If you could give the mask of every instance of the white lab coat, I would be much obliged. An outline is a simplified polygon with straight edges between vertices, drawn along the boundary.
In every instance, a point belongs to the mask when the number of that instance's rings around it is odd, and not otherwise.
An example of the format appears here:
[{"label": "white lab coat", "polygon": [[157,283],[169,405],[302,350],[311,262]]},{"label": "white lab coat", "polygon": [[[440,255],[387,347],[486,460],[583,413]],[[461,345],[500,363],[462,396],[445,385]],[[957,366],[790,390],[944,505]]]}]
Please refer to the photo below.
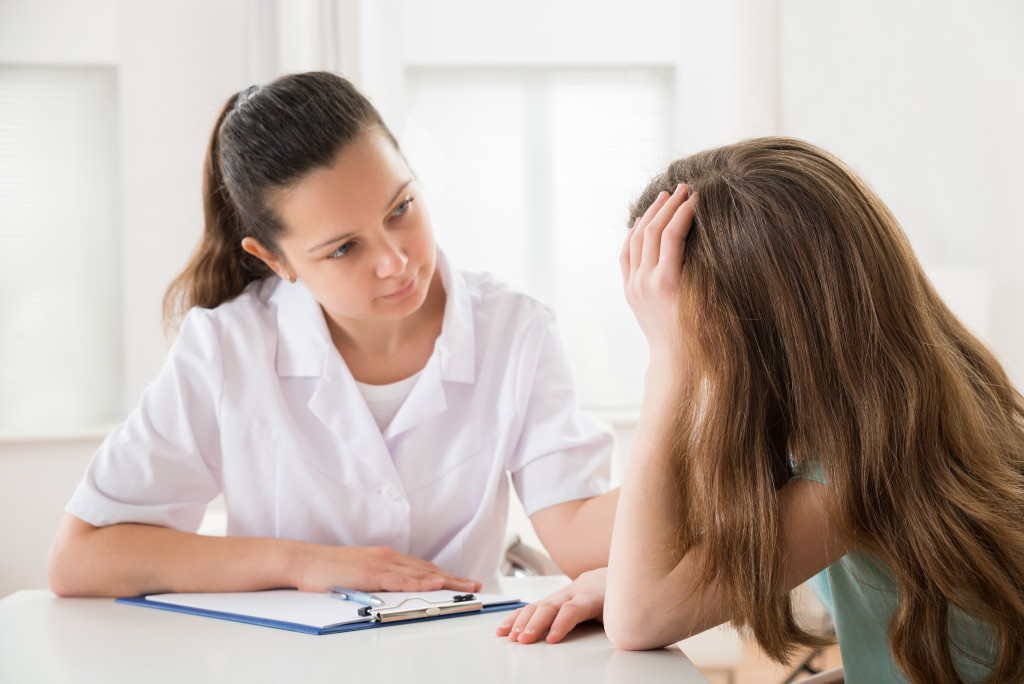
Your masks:
[{"label": "white lab coat", "polygon": [[290,284],[275,277],[251,285],[241,296],[214,309],[193,309],[186,317],[160,376],[144,393],[139,407],[108,437],[93,458],[66,511],[96,526],[135,521],[195,532],[210,500],[223,492],[230,535],[275,537],[338,545],[388,545],[465,577],[494,577],[501,559],[508,508],[508,472],[528,514],[552,505],[603,493],[608,488],[611,436],[578,411],[570,370],[556,335],[552,312],[535,300],[512,291],[488,276],[452,271],[439,250],[438,267],[447,294],[442,333],[410,395],[382,435],[344,361],[334,347],[319,305],[302,283]]}]

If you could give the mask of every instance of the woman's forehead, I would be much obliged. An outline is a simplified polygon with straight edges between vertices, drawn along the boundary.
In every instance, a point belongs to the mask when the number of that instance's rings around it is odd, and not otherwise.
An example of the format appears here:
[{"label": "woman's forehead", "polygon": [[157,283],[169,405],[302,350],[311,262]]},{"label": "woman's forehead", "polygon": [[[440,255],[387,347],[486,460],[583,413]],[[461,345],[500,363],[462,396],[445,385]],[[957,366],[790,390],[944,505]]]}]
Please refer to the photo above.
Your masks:
[{"label": "woman's forehead", "polygon": [[375,219],[390,212],[402,189],[411,183],[412,175],[401,155],[387,137],[380,133],[371,131],[340,150],[331,166],[315,169],[294,185],[281,193],[275,204],[276,211],[290,235],[327,230],[345,230],[347,226],[353,229],[363,222]]}]

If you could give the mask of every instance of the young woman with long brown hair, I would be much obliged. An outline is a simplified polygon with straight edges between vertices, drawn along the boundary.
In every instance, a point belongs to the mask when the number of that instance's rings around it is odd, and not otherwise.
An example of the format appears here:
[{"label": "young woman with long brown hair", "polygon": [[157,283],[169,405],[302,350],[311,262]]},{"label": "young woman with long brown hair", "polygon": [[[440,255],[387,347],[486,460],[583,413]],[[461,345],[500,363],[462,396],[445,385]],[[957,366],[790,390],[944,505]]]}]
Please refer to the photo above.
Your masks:
[{"label": "young woman with long brown hair", "polygon": [[890,210],[852,170],[833,156],[801,140],[765,137],[718,148],[677,161],[651,182],[633,208],[634,225],[623,248],[621,264],[627,298],[647,338],[651,354],[640,417],[616,516],[609,569],[586,574],[569,588],[512,616],[498,630],[521,642],[558,641],[580,620],[603,616],[608,635],[620,648],[641,649],[670,644],[728,620],[750,631],[769,656],[785,662],[799,646],[819,646],[825,639],[804,630],[795,619],[789,591],[808,579],[834,617],[846,678],[853,682],[1024,682],[1024,400],[992,353],[960,323],[936,294]]},{"label": "young woman with long brown hair", "polygon": [[[70,503],[51,552],[48,571],[51,588],[61,595],[131,595],[164,591],[231,591],[286,587],[321,592],[336,584],[364,591],[477,590],[481,580],[496,575],[502,558],[511,478],[539,536],[563,571],[572,574],[606,563],[616,492],[605,496],[612,437],[577,409],[573,384],[550,309],[485,275],[456,271],[436,247],[423,192],[378,112],[348,81],[330,73],[293,74],[231,96],[217,120],[208,148],[204,184],[205,230],[194,257],[167,292],[168,316],[188,310],[160,377],[145,392],[139,406],[99,447]],[[207,503],[222,493],[227,511],[227,537],[196,535]]]}]

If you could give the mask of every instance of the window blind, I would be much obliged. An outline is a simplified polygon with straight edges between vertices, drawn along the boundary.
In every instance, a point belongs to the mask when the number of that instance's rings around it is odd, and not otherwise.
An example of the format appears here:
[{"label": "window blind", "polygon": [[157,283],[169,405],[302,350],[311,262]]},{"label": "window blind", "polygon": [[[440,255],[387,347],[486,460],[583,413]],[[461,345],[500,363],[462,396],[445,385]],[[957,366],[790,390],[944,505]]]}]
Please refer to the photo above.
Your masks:
[{"label": "window blind", "polygon": [[89,430],[119,417],[123,383],[120,284],[121,261],[118,210],[116,73],[112,68],[0,67],[0,435],[49,436]]}]

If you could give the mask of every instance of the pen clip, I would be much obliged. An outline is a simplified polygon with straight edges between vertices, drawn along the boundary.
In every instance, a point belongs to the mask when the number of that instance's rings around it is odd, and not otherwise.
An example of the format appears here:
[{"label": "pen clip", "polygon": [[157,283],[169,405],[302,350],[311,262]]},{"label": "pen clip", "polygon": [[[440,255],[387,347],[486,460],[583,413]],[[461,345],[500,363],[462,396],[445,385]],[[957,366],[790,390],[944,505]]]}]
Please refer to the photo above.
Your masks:
[{"label": "pen clip", "polygon": [[[481,611],[484,604],[472,594],[455,595],[448,599],[436,601],[422,597],[410,597],[393,606],[375,607],[367,606],[359,609],[359,615],[372,618],[373,622],[387,622],[439,616],[450,613]],[[404,608],[405,604],[412,601],[429,604]]]}]

